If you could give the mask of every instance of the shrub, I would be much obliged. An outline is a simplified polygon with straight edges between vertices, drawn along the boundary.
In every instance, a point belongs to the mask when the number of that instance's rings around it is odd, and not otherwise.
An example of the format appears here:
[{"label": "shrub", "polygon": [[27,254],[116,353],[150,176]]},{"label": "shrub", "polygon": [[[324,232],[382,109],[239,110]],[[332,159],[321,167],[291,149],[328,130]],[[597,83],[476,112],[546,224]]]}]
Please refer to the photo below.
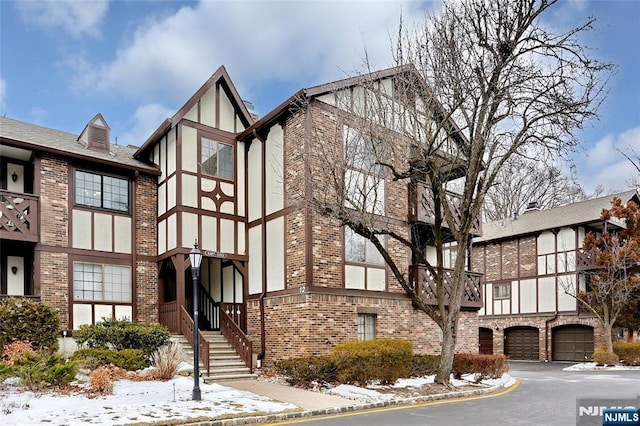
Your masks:
[{"label": "shrub", "polygon": [[36,354],[32,354],[27,352],[24,356],[15,360],[15,372],[21,380],[21,383],[31,389],[43,389],[47,387],[64,386],[68,385],[75,377],[77,373],[77,365],[73,362],[67,362],[63,357],[56,353],[49,356],[41,356]]},{"label": "shrub", "polygon": [[613,342],[613,350],[626,365],[640,365],[640,342]]},{"label": "shrub", "polygon": [[366,384],[373,380],[379,380],[384,384],[391,384],[401,377],[408,377],[412,367],[413,351],[411,342],[397,339],[375,339],[377,340],[357,341],[347,342],[337,345],[332,352],[331,356],[337,367],[337,379],[341,382]]},{"label": "shrub", "polygon": [[309,388],[313,382],[326,383],[331,383],[337,381],[337,368],[331,356],[311,356],[307,357],[287,360],[276,361],[274,365],[278,373],[285,375],[287,382],[291,385]]},{"label": "shrub", "polygon": [[52,353],[58,349],[57,337],[60,330],[60,321],[58,312],[48,303],[35,301],[25,298],[5,298],[0,300],[0,336],[0,349],[15,341],[26,341],[30,342],[34,350]]},{"label": "shrub", "polygon": [[439,365],[440,359],[440,355],[419,355],[415,354],[413,358],[412,366],[410,376],[413,377],[421,377],[425,376],[434,375],[437,371]]},{"label": "shrub", "polygon": [[177,373],[180,365],[183,361],[184,355],[182,348],[177,343],[171,343],[158,349],[152,356],[152,363],[155,367],[154,373],[154,377],[160,380],[169,380]]},{"label": "shrub", "polygon": [[596,364],[601,365],[615,365],[619,363],[619,358],[617,354],[610,352],[608,352],[606,348],[600,348],[595,351],[593,355],[593,359]]},{"label": "shrub", "polygon": [[503,355],[478,354],[472,353],[460,353],[454,355],[453,368],[453,374],[456,379],[460,379],[463,374],[474,374],[476,383],[486,379],[493,379],[501,377],[508,369],[507,357]]},{"label": "shrub", "polygon": [[111,394],[113,390],[113,382],[112,371],[105,366],[102,366],[97,368],[90,373],[89,378],[90,387],[89,392],[102,395]]},{"label": "shrub", "polygon": [[129,371],[134,371],[145,368],[149,366],[149,359],[141,349],[125,349],[118,351],[109,349],[97,348],[77,349],[72,355],[71,359],[78,362],[81,367],[92,370],[102,366],[106,366],[111,365],[119,367]]},{"label": "shrub", "polygon": [[74,331],[74,336],[78,345],[85,345],[91,348],[97,348],[121,350],[124,349],[142,349],[148,357],[160,347],[168,343],[170,338],[170,333],[165,326],[157,324],[149,324],[137,322],[132,322],[128,320],[106,319],[92,325],[82,325],[79,330]]},{"label": "shrub", "polygon": [[22,341],[14,341],[5,347],[2,353],[2,359],[9,365],[13,365],[16,360],[24,357],[24,354],[27,353],[36,354],[30,342]]}]

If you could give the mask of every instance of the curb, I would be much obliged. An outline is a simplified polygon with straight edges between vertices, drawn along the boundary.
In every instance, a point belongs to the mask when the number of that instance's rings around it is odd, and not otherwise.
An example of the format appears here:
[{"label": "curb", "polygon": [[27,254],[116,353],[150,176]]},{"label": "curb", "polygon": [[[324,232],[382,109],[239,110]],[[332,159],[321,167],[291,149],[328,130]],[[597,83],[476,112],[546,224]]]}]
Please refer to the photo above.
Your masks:
[{"label": "curb", "polygon": [[331,415],[358,411],[377,408],[393,407],[407,405],[411,405],[434,401],[484,395],[490,394],[503,389],[506,390],[511,389],[517,386],[519,383],[516,379],[515,383],[506,388],[503,384],[480,389],[446,393],[416,397],[408,398],[396,398],[384,401],[369,403],[361,403],[345,406],[314,410],[293,412],[285,412],[259,416],[241,417],[220,420],[204,421],[184,424],[191,426],[230,426],[280,422],[289,420],[293,420],[322,415]]}]

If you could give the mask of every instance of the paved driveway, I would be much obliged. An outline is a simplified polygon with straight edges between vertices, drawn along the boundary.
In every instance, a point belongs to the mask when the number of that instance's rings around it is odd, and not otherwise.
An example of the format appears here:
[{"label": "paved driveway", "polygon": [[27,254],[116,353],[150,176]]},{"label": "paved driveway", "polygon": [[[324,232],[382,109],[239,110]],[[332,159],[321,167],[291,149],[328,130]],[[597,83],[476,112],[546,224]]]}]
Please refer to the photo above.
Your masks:
[{"label": "paved driveway", "polygon": [[512,391],[503,395],[432,405],[376,410],[354,414],[321,419],[309,419],[299,424],[354,425],[421,425],[444,425],[448,426],[465,425],[491,426],[500,425],[527,425],[564,426],[576,424],[576,398],[609,398],[634,399],[640,395],[640,370],[626,371],[591,371],[567,372],[561,370],[573,364],[563,363],[510,362],[510,374],[520,381],[520,385]]}]

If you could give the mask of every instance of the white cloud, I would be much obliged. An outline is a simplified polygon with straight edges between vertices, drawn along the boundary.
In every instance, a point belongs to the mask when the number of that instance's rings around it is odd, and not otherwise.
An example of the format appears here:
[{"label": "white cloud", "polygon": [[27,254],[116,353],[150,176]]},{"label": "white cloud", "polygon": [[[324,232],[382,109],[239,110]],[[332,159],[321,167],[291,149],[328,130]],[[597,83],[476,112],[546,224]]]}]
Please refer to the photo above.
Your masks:
[{"label": "white cloud", "polygon": [[48,30],[62,30],[73,36],[87,35],[98,36],[100,32],[99,26],[109,7],[108,0],[74,1],[68,0],[61,0],[59,1],[26,1],[16,2],[16,6],[23,16],[25,21]]},{"label": "white cloud", "polygon": [[154,103],[138,107],[134,115],[134,122],[130,130],[119,139],[118,144],[127,145],[141,146],[145,141],[165,119],[172,116],[176,110],[167,108],[160,104]]},{"label": "white cloud", "polygon": [[79,75],[88,87],[96,87],[104,91],[116,91],[131,97],[143,97],[146,102],[183,102],[221,65],[225,65],[243,95],[249,94],[259,86],[275,82],[301,82],[306,86],[345,77],[344,72],[353,72],[360,66],[365,43],[377,69],[392,65],[390,39],[394,37],[401,11],[407,25],[414,19],[422,18],[424,3],[409,1],[403,4],[396,2],[204,2],[183,7],[171,16],[152,19],[140,26],[118,51],[111,62],[92,65],[98,72],[91,81],[86,81],[86,74]]},{"label": "white cloud", "polygon": [[584,158],[578,161],[579,178],[589,190],[593,190],[601,184],[607,192],[627,189],[630,179],[638,173],[634,166],[621,154],[620,150],[633,158],[633,152],[640,153],[640,126],[636,126],[617,135],[610,134],[601,139],[592,147],[588,149]]}]

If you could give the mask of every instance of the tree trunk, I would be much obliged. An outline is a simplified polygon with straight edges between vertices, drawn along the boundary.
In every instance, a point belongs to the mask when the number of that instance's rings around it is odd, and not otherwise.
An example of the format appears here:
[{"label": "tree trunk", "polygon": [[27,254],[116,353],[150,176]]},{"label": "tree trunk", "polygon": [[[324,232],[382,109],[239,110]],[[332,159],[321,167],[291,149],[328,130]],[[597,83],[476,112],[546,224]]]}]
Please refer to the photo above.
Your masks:
[{"label": "tree trunk", "polygon": [[608,323],[606,323],[604,328],[605,328],[606,345],[608,352],[609,352],[613,353],[612,334],[612,325]]},{"label": "tree trunk", "polygon": [[456,328],[452,322],[452,317],[450,311],[444,321],[442,341],[442,348],[440,356],[440,362],[435,379],[435,382],[450,387],[450,378],[453,367],[453,363],[456,345]]}]

